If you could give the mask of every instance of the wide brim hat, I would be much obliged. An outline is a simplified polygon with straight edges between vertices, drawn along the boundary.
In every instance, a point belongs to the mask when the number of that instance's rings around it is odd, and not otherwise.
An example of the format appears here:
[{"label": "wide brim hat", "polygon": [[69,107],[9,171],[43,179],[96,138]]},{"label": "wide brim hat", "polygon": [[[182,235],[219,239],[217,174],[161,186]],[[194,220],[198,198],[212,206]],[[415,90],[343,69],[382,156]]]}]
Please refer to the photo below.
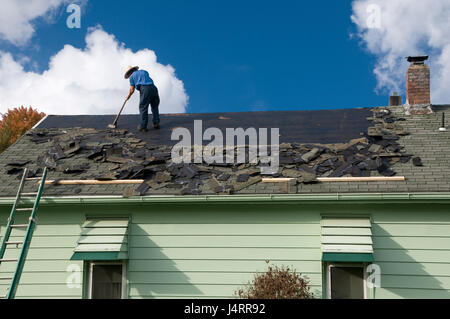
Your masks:
[{"label": "wide brim hat", "polygon": [[125,71],[124,78],[127,79],[130,77],[133,72],[139,69],[139,67],[137,66],[131,67],[133,66],[128,66]]}]

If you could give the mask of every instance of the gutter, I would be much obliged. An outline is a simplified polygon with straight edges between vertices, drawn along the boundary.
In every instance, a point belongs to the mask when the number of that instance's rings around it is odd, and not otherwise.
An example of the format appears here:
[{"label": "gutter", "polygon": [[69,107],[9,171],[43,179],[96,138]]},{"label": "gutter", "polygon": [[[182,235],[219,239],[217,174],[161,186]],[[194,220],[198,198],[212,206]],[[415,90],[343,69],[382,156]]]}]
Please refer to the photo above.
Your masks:
[{"label": "gutter", "polygon": [[[159,195],[125,198],[121,196],[78,196],[42,197],[40,201],[40,205],[70,204],[115,204],[160,203],[213,203],[228,202],[239,203],[272,202],[282,203],[295,202],[369,202],[379,203],[390,202],[412,202],[416,203],[421,202],[439,202],[450,203],[450,193],[348,193],[342,194],[337,193],[335,194],[288,194],[284,195],[280,194],[254,195],[201,195],[193,196]],[[7,198],[0,198],[0,206],[7,205],[11,205],[15,202],[15,197],[9,197]]]}]

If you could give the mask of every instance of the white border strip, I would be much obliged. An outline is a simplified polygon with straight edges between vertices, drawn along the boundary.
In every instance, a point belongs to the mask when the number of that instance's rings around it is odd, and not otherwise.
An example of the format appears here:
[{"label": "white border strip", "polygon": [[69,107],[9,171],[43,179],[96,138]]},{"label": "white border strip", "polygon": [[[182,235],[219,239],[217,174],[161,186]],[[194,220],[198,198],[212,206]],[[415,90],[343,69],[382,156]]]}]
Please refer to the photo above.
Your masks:
[{"label": "white border strip", "polygon": [[45,115],[44,118],[43,118],[36,124],[31,128],[34,129],[38,127],[49,115]]}]

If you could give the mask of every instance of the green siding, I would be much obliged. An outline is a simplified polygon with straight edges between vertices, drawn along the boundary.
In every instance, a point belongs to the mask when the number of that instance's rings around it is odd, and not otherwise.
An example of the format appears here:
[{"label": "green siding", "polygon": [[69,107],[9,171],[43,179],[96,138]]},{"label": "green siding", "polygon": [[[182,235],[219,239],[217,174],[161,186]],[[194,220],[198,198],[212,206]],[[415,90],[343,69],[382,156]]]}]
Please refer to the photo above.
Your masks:
[{"label": "green siding", "polygon": [[[264,264],[259,260],[233,260],[229,261],[205,259],[199,260],[194,259],[190,260],[186,259],[172,260],[165,259],[147,260],[137,259],[139,260],[130,260],[129,263],[130,268],[137,272],[142,272],[150,270],[157,272],[210,272],[214,273],[239,272],[253,273],[257,271],[263,271],[265,268],[265,262]],[[311,261],[297,260],[278,260],[277,263],[289,265],[299,270],[301,269],[303,273],[320,273],[321,264],[320,260]]]},{"label": "green siding", "polygon": [[[444,204],[354,204],[350,205],[310,204],[292,202],[287,204],[242,204],[232,203],[202,204],[168,204],[142,203],[131,205],[95,205],[41,206],[38,215],[38,222],[17,294],[17,298],[82,298],[82,288],[69,288],[66,283],[69,276],[67,269],[70,265],[77,265],[80,271],[74,274],[83,278],[83,261],[70,261],[81,234],[86,216],[105,217],[131,217],[128,242],[128,289],[130,298],[232,298],[234,291],[252,279],[256,272],[262,272],[267,268],[266,259],[274,264],[290,266],[310,278],[313,291],[320,297],[322,292],[321,217],[372,217],[372,236],[375,262],[382,268],[381,286],[370,293],[377,298],[450,298],[450,207]],[[0,237],[4,231],[9,207],[0,206]],[[0,268],[0,277],[13,270],[11,264],[3,264]],[[11,240],[19,240],[24,231],[15,229]],[[19,251],[10,247],[5,258],[15,256]],[[108,231],[97,228],[96,235],[109,235]],[[0,282],[0,294],[7,286]]]}]

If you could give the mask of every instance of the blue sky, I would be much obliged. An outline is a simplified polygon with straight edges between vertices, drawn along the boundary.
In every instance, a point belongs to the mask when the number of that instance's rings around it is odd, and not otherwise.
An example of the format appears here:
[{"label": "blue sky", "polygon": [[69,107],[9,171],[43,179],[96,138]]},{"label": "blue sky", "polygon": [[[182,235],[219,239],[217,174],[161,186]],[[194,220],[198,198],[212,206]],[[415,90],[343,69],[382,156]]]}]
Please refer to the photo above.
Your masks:
[{"label": "blue sky", "polygon": [[83,49],[88,28],[98,26],[135,52],[147,48],[155,51],[159,63],[172,65],[176,71],[176,77],[183,82],[189,101],[186,111],[195,113],[237,111],[321,109],[365,107],[387,104],[389,92],[385,89],[376,94],[377,80],[373,72],[377,57],[367,51],[358,39],[349,36],[357,31],[356,26],[351,20],[352,10],[351,1],[324,0],[320,1],[268,1],[264,0],[228,1],[199,0],[193,1],[170,0],[162,1],[137,0],[132,2],[97,0],[88,1],[82,12],[81,29],[67,29],[66,24],[67,13],[61,8],[50,22],[39,17],[34,23],[36,32],[25,46],[16,46],[5,41],[0,42],[0,51],[11,52],[16,59],[27,56],[30,62],[23,65],[27,71],[42,72],[49,68],[49,59],[67,44]]}]

